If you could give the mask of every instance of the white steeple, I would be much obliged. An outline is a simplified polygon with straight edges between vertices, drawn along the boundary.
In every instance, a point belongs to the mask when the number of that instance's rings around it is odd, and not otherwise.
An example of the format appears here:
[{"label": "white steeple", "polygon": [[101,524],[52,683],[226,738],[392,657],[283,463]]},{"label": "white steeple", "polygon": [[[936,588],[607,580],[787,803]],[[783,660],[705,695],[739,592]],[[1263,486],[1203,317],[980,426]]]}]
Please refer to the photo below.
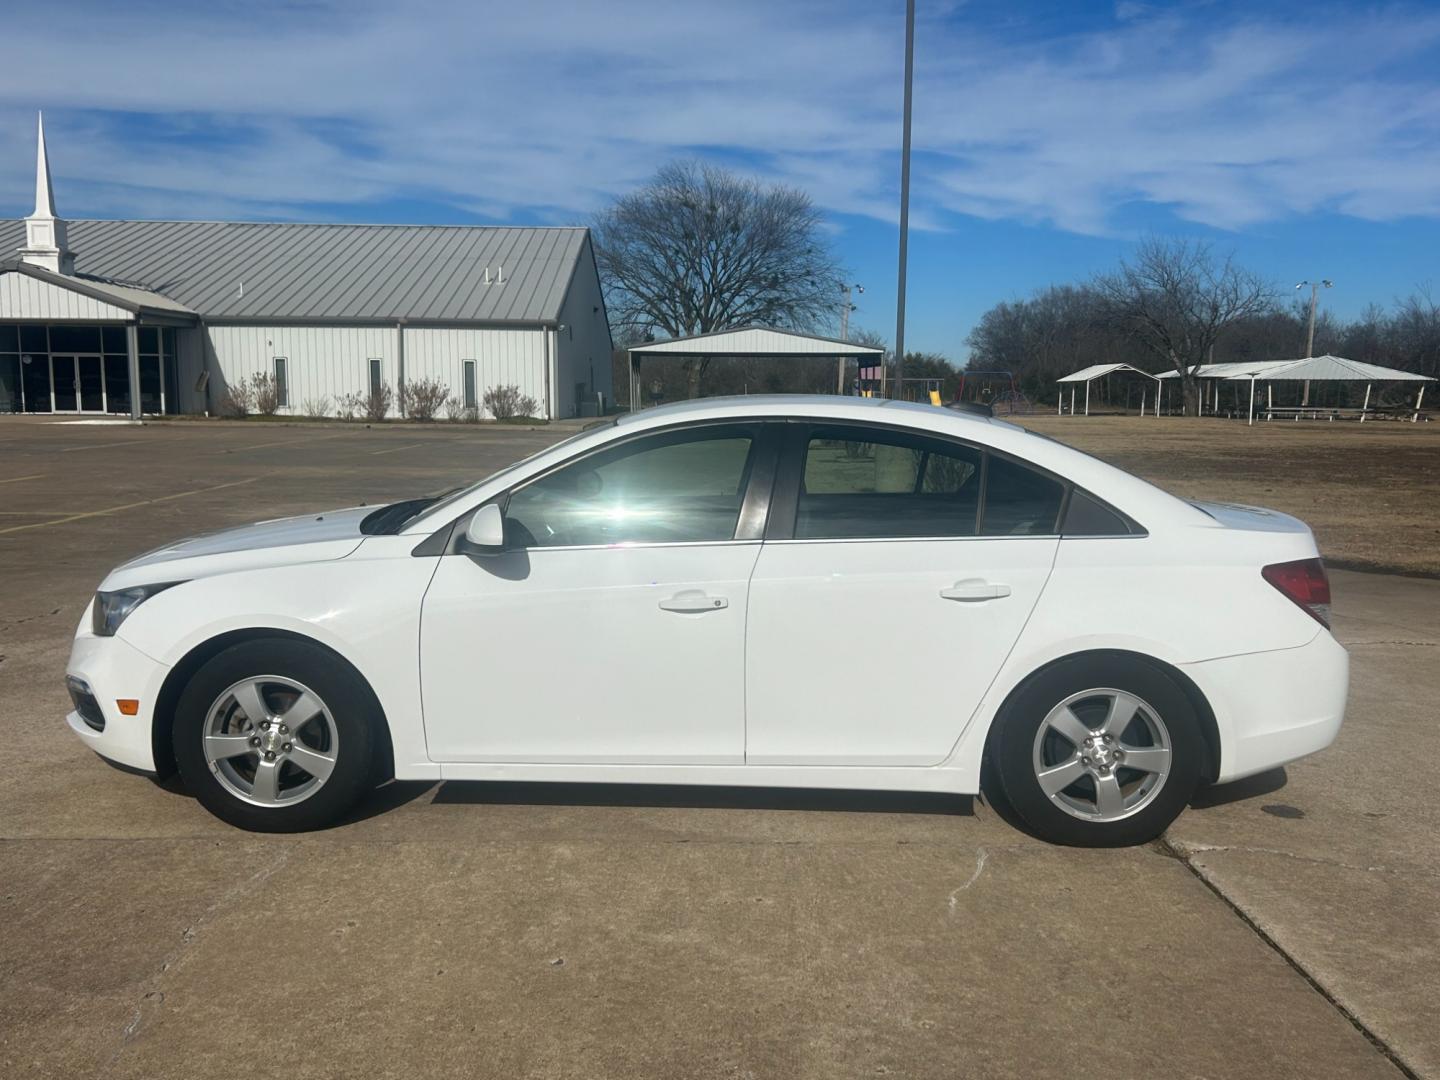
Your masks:
[{"label": "white steeple", "polygon": [[66,221],[56,216],[42,114],[38,119],[35,209],[26,220],[26,244],[20,250],[21,259],[59,274],[72,274],[74,269],[74,258],[67,245]]}]

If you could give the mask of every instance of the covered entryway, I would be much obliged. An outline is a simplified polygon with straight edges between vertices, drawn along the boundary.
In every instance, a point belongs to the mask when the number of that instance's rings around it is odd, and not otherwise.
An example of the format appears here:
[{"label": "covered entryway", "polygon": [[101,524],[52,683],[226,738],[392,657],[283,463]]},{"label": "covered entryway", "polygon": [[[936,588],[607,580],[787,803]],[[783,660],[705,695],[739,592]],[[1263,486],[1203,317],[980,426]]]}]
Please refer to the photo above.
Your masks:
[{"label": "covered entryway", "polygon": [[196,325],[197,320],[179,305],[154,293],[78,275],[59,275],[16,259],[0,263],[0,413],[119,414],[136,417],[177,411],[180,399],[178,376],[179,337]]}]

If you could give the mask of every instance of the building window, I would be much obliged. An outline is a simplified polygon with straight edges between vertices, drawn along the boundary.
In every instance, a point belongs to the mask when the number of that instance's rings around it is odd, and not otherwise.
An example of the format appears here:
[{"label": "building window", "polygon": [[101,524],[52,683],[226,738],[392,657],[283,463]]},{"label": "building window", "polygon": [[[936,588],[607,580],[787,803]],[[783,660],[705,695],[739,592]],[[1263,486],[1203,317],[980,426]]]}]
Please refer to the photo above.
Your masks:
[{"label": "building window", "polygon": [[383,383],[383,360],[379,358],[370,358],[368,362],[369,374],[369,393],[372,398],[377,397],[381,394]]},{"label": "building window", "polygon": [[274,360],[274,377],[277,405],[283,408],[289,406],[288,383],[288,358],[276,356]]},{"label": "building window", "polygon": [[466,359],[462,361],[463,373],[463,405],[465,409],[474,409],[478,406],[477,389],[477,376],[476,361],[472,359]]}]

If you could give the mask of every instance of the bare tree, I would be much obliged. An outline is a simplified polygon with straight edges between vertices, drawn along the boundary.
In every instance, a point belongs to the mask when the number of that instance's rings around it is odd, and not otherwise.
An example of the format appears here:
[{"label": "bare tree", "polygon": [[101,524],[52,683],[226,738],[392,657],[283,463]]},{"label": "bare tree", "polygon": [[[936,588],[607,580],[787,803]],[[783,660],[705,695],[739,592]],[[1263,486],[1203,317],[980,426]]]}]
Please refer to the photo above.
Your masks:
[{"label": "bare tree", "polygon": [[1181,377],[1186,414],[1195,415],[1199,384],[1192,373],[1193,366],[1210,362],[1217,340],[1236,322],[1261,314],[1274,306],[1276,293],[1273,285],[1227,258],[1218,261],[1207,242],[1151,238],[1141,242],[1131,260],[1123,261],[1119,270],[1097,277],[1095,284],[1108,318],[1172,367]]},{"label": "bare tree", "polygon": [[1407,361],[1402,365],[1419,374],[1440,377],[1440,303],[1433,298],[1430,285],[1424,284],[1408,297],[1399,302],[1392,329],[1397,353]]},{"label": "bare tree", "polygon": [[[785,186],[765,186],[717,167],[693,162],[675,162],[662,167],[646,186],[619,199],[592,224],[596,255],[611,317],[628,340],[642,340],[658,331],[671,336],[687,336],[753,324],[812,329],[827,322],[838,308],[841,270],[825,241],[820,214],[806,193]],[[691,398],[698,396],[707,359],[685,361]]]}]

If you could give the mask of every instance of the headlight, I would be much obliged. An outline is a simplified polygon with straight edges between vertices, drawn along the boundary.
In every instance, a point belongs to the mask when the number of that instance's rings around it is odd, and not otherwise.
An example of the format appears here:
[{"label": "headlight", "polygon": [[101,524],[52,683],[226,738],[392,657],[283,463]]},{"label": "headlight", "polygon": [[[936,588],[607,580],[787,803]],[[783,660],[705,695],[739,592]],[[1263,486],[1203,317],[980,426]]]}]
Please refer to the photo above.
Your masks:
[{"label": "headlight", "polygon": [[158,593],[182,582],[168,582],[135,587],[109,592],[97,591],[92,610],[92,632],[97,636],[113,636],[125,619],[143,602]]}]

